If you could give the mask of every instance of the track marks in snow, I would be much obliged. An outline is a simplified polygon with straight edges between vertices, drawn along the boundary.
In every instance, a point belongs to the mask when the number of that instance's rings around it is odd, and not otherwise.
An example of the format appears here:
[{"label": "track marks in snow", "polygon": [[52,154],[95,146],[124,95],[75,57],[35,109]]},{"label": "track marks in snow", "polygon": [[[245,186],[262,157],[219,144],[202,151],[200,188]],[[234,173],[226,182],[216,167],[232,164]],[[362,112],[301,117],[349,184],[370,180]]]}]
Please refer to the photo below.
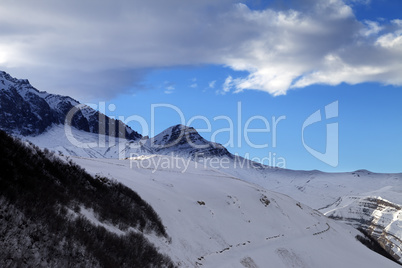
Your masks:
[{"label": "track marks in snow", "polygon": [[318,235],[326,232],[330,230],[330,225],[327,223],[326,222],[327,227],[325,230],[318,232],[312,234],[314,235]]},{"label": "track marks in snow", "polygon": [[[203,265],[202,262],[206,258],[210,256],[219,254],[223,254],[228,251],[232,249],[237,249],[242,247],[246,247],[248,245],[252,244],[252,242],[248,240],[247,241],[241,242],[235,245],[230,245],[222,249],[212,253],[208,254],[205,255],[198,258],[198,261],[196,261],[196,265],[198,266],[202,266]],[[281,237],[285,237],[284,236],[283,234],[279,234],[274,236],[268,237],[266,237],[265,240],[269,240]],[[242,263],[245,267],[259,267],[257,266],[246,266]],[[249,257],[243,259],[247,259],[248,258],[252,260],[250,257]],[[254,265],[256,264],[253,261]],[[263,244],[265,242],[264,240]]]},{"label": "track marks in snow", "polygon": [[285,236],[282,234],[283,235],[279,234],[274,236],[268,237],[266,237],[265,240],[269,240],[281,237],[281,236]]},{"label": "track marks in snow", "polygon": [[[284,239],[286,235],[282,234],[278,234],[273,236],[265,237],[264,241],[258,241],[257,243],[249,241],[249,240],[239,243],[235,245],[230,245],[222,249],[212,253],[202,256],[197,259],[196,264],[199,267],[203,265],[202,262],[207,258],[214,255],[220,254],[224,254],[232,249],[236,249],[250,245],[258,243],[262,245],[270,241],[280,239]],[[287,267],[306,267],[303,262],[301,258],[295,253],[284,248],[279,248],[275,251]],[[242,265],[246,267],[258,267],[250,257],[246,257],[241,260]],[[326,223],[327,228],[321,231],[310,234],[314,236],[319,235],[326,232],[330,230],[330,224]],[[242,260],[247,260],[250,259],[255,266],[247,266],[242,263]],[[318,223],[313,225],[314,226],[320,225],[319,221]],[[312,227],[308,227],[305,229],[309,229]],[[252,263],[246,261],[244,263]]]},{"label": "track marks in snow", "polygon": [[287,268],[288,267],[296,267],[300,268],[307,267],[304,263],[301,257],[297,254],[292,251],[287,250],[289,249],[283,248],[279,248],[275,251]]},{"label": "track marks in snow", "polygon": [[230,250],[232,248],[236,248],[244,246],[251,243],[250,241],[246,241],[246,242],[239,243],[234,246],[232,245],[228,245],[230,246],[226,247],[219,251],[202,256],[198,258],[198,261],[196,261],[196,265],[198,266],[202,266],[203,264],[200,262],[202,261],[207,257],[213,255],[225,253],[225,252]]},{"label": "track marks in snow", "polygon": [[228,200],[226,202],[228,205],[239,208],[240,210],[241,206],[241,203],[237,197],[235,196],[233,196],[227,195]]},{"label": "track marks in snow", "polygon": [[241,258],[240,262],[244,267],[249,268],[258,268],[258,266],[253,260],[253,259],[249,257],[246,257],[242,259]]}]

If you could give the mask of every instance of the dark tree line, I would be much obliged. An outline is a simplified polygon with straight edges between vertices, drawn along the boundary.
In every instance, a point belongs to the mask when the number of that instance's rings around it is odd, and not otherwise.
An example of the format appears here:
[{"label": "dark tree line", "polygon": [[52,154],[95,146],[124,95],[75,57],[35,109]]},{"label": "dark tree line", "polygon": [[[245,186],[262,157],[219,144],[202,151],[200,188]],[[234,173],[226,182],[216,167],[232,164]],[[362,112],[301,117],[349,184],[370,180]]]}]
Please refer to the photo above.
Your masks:
[{"label": "dark tree line", "polygon": [[[15,213],[0,213],[0,223],[6,220],[3,214],[7,215],[9,221],[22,222],[30,226],[34,225],[39,228],[28,228],[20,223],[21,227],[27,232],[30,239],[28,244],[37,244],[48,247],[46,258],[54,258],[66,261],[66,251],[70,250],[72,255],[77,254],[77,250],[81,249],[82,253],[101,267],[174,267],[173,263],[167,256],[160,254],[157,250],[144,236],[142,232],[153,232],[162,239],[167,240],[168,236],[160,218],[150,205],[131,189],[119,183],[100,177],[94,178],[77,165],[70,161],[66,162],[55,156],[47,150],[43,151],[31,144],[27,144],[9,136],[4,132],[0,130],[0,195]],[[128,233],[120,236],[107,230],[103,227],[93,225],[84,217],[70,217],[67,210],[79,212],[80,207],[91,208],[100,221],[111,223]],[[3,228],[0,234],[0,242],[7,246],[8,242],[3,240],[10,237],[8,230]],[[134,228],[140,232],[128,232],[129,227]],[[22,212],[19,218],[11,218],[18,212]],[[48,239],[41,244],[43,238]],[[0,257],[5,258],[0,252]],[[16,241],[22,241],[19,237]],[[21,242],[21,248],[25,245]]]}]

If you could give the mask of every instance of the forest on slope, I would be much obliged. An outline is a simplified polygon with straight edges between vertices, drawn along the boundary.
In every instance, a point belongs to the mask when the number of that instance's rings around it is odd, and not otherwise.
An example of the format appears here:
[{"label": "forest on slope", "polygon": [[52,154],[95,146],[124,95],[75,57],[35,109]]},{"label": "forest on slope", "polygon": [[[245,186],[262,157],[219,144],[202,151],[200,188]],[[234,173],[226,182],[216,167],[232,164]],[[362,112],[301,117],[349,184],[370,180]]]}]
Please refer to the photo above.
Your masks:
[{"label": "forest on slope", "polygon": [[[161,254],[147,239],[143,233],[152,234],[169,243],[169,238],[160,218],[150,205],[143,200],[137,193],[121,184],[102,177],[94,178],[83,169],[70,161],[65,161],[46,150],[43,151],[31,144],[24,143],[7,135],[4,131],[0,131],[0,160],[2,167],[0,174],[0,249],[0,267],[18,267],[22,265],[36,267],[59,267],[63,266],[78,267],[175,267],[168,256]],[[95,224],[85,216],[84,211],[92,211],[97,220],[105,225]],[[120,232],[113,232],[113,227]]]}]

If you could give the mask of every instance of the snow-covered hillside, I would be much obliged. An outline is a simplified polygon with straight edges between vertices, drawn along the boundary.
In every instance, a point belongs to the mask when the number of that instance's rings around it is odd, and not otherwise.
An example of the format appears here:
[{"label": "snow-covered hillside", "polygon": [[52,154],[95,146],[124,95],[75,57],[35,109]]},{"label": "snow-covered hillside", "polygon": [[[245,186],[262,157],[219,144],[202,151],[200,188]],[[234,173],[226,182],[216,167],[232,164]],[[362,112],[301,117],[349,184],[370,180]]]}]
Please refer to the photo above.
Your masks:
[{"label": "snow-covered hillside", "polygon": [[329,207],[321,210],[326,216],[346,222],[351,224],[357,228],[361,228],[372,237],[375,237],[378,242],[396,259],[401,259],[402,255],[402,206],[382,198],[378,191],[376,194],[369,196],[346,196],[339,199],[339,200]]},{"label": "snow-covered hillside", "polygon": [[[224,154],[203,154],[205,147],[195,148],[182,141],[188,139],[202,146],[210,146],[206,149],[216,148],[222,149],[221,145],[209,142],[204,139],[192,128],[182,128],[182,134],[172,133],[175,128],[180,128],[181,125],[169,128],[154,138],[144,138],[137,141],[131,141],[82,131],[60,125],[56,125],[41,135],[35,136],[21,137],[32,142],[40,147],[45,148],[68,155],[84,157],[123,159],[133,156],[150,155],[156,154],[181,156],[185,158],[192,158],[196,155],[196,159],[201,165],[218,169],[246,181],[257,184],[271,190],[286,194],[316,209],[323,209],[337,202],[340,197],[357,195],[362,196],[378,196],[396,204],[402,204],[402,173],[396,174],[374,173],[364,170],[341,173],[328,173],[317,171],[301,171],[275,168],[264,166],[237,156]],[[172,141],[171,136],[182,137],[178,142]],[[214,161],[218,160],[218,163],[210,161],[212,156]]]},{"label": "snow-covered hillside", "polygon": [[379,243],[395,259],[401,261],[402,257],[402,174],[389,174],[373,173],[366,170],[361,170],[353,172],[337,173],[326,173],[318,171],[299,171],[257,166],[257,168],[253,167],[253,163],[237,157],[229,168],[220,166],[220,170],[249,182],[257,184],[267,189],[285,194],[323,213],[327,216],[347,223],[357,228],[361,228]]},{"label": "snow-covered hillside", "polygon": [[23,137],[25,136],[19,136],[20,138],[28,140],[42,148],[46,148],[55,152],[65,155],[98,158],[125,158],[133,154],[149,154],[150,150],[144,147],[145,140],[130,141],[129,140],[77,130],[76,128],[63,125],[54,125],[41,135]]},{"label": "snow-covered hillside", "polygon": [[[26,137],[31,141],[41,147],[50,149],[63,154],[88,158],[123,159],[132,156],[136,156],[160,154],[181,156],[184,162],[195,157],[199,166],[204,166],[273,191],[285,194],[329,216],[348,223],[355,227],[360,227],[368,231],[376,229],[377,231],[368,233],[385,247],[396,260],[402,257],[400,242],[402,238],[402,220],[399,210],[392,209],[393,206],[400,206],[402,202],[402,174],[378,174],[363,170],[345,173],[326,173],[318,171],[299,171],[282,169],[263,166],[251,161],[225,153],[219,146],[205,140],[193,129],[178,125],[168,129],[152,139],[144,138],[135,142],[81,131],[71,128],[71,133],[66,133],[64,126],[55,126],[43,134],[35,137]],[[391,206],[386,209],[387,213],[383,213],[385,207],[372,205],[368,208],[363,206],[368,202],[359,202],[366,199],[376,199],[375,204],[379,204],[378,200],[386,200]],[[194,148],[184,141],[189,140],[202,148]],[[219,163],[211,163],[211,159],[218,159]],[[349,202],[345,205],[346,200],[355,200],[355,202]],[[172,137],[179,137],[177,143]],[[355,212],[346,214],[346,210]],[[202,145],[210,146],[205,149]],[[77,147],[77,141],[81,148]],[[163,164],[159,161],[158,166]]]},{"label": "snow-covered hillside", "polygon": [[192,158],[199,157],[203,158],[218,157],[234,157],[222,145],[208,141],[201,137],[195,129],[179,125],[171,127],[154,137],[150,139],[146,137],[136,140],[130,140],[81,131],[73,127],[62,125],[54,125],[41,135],[33,136],[19,136],[23,139],[29,140],[40,147],[45,148],[68,155],[87,157],[106,158],[123,159],[132,156],[147,154],[156,154],[181,156],[187,158]]},{"label": "snow-covered hillside", "polygon": [[215,169],[210,169],[184,158],[156,155],[150,155],[126,160],[83,158],[73,157],[74,161],[91,173],[115,179],[137,191],[160,215],[168,233],[172,239],[170,244],[163,244],[149,237],[163,251],[184,267],[398,267],[398,265],[369,250],[354,238],[356,231],[324,216],[320,213],[286,196],[269,191],[259,186],[245,182]]}]

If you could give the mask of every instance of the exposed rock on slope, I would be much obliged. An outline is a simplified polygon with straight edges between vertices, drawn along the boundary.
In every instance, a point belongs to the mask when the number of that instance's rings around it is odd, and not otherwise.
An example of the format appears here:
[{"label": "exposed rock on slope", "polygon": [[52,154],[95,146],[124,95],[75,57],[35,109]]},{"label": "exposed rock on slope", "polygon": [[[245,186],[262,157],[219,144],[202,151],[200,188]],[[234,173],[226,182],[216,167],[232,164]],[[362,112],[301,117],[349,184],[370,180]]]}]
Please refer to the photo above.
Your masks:
[{"label": "exposed rock on slope", "polygon": [[340,198],[340,200],[327,209],[325,214],[329,217],[347,222],[355,227],[363,230],[370,237],[377,241],[381,247],[387,251],[396,261],[402,262],[402,207],[379,197],[350,196]]}]

